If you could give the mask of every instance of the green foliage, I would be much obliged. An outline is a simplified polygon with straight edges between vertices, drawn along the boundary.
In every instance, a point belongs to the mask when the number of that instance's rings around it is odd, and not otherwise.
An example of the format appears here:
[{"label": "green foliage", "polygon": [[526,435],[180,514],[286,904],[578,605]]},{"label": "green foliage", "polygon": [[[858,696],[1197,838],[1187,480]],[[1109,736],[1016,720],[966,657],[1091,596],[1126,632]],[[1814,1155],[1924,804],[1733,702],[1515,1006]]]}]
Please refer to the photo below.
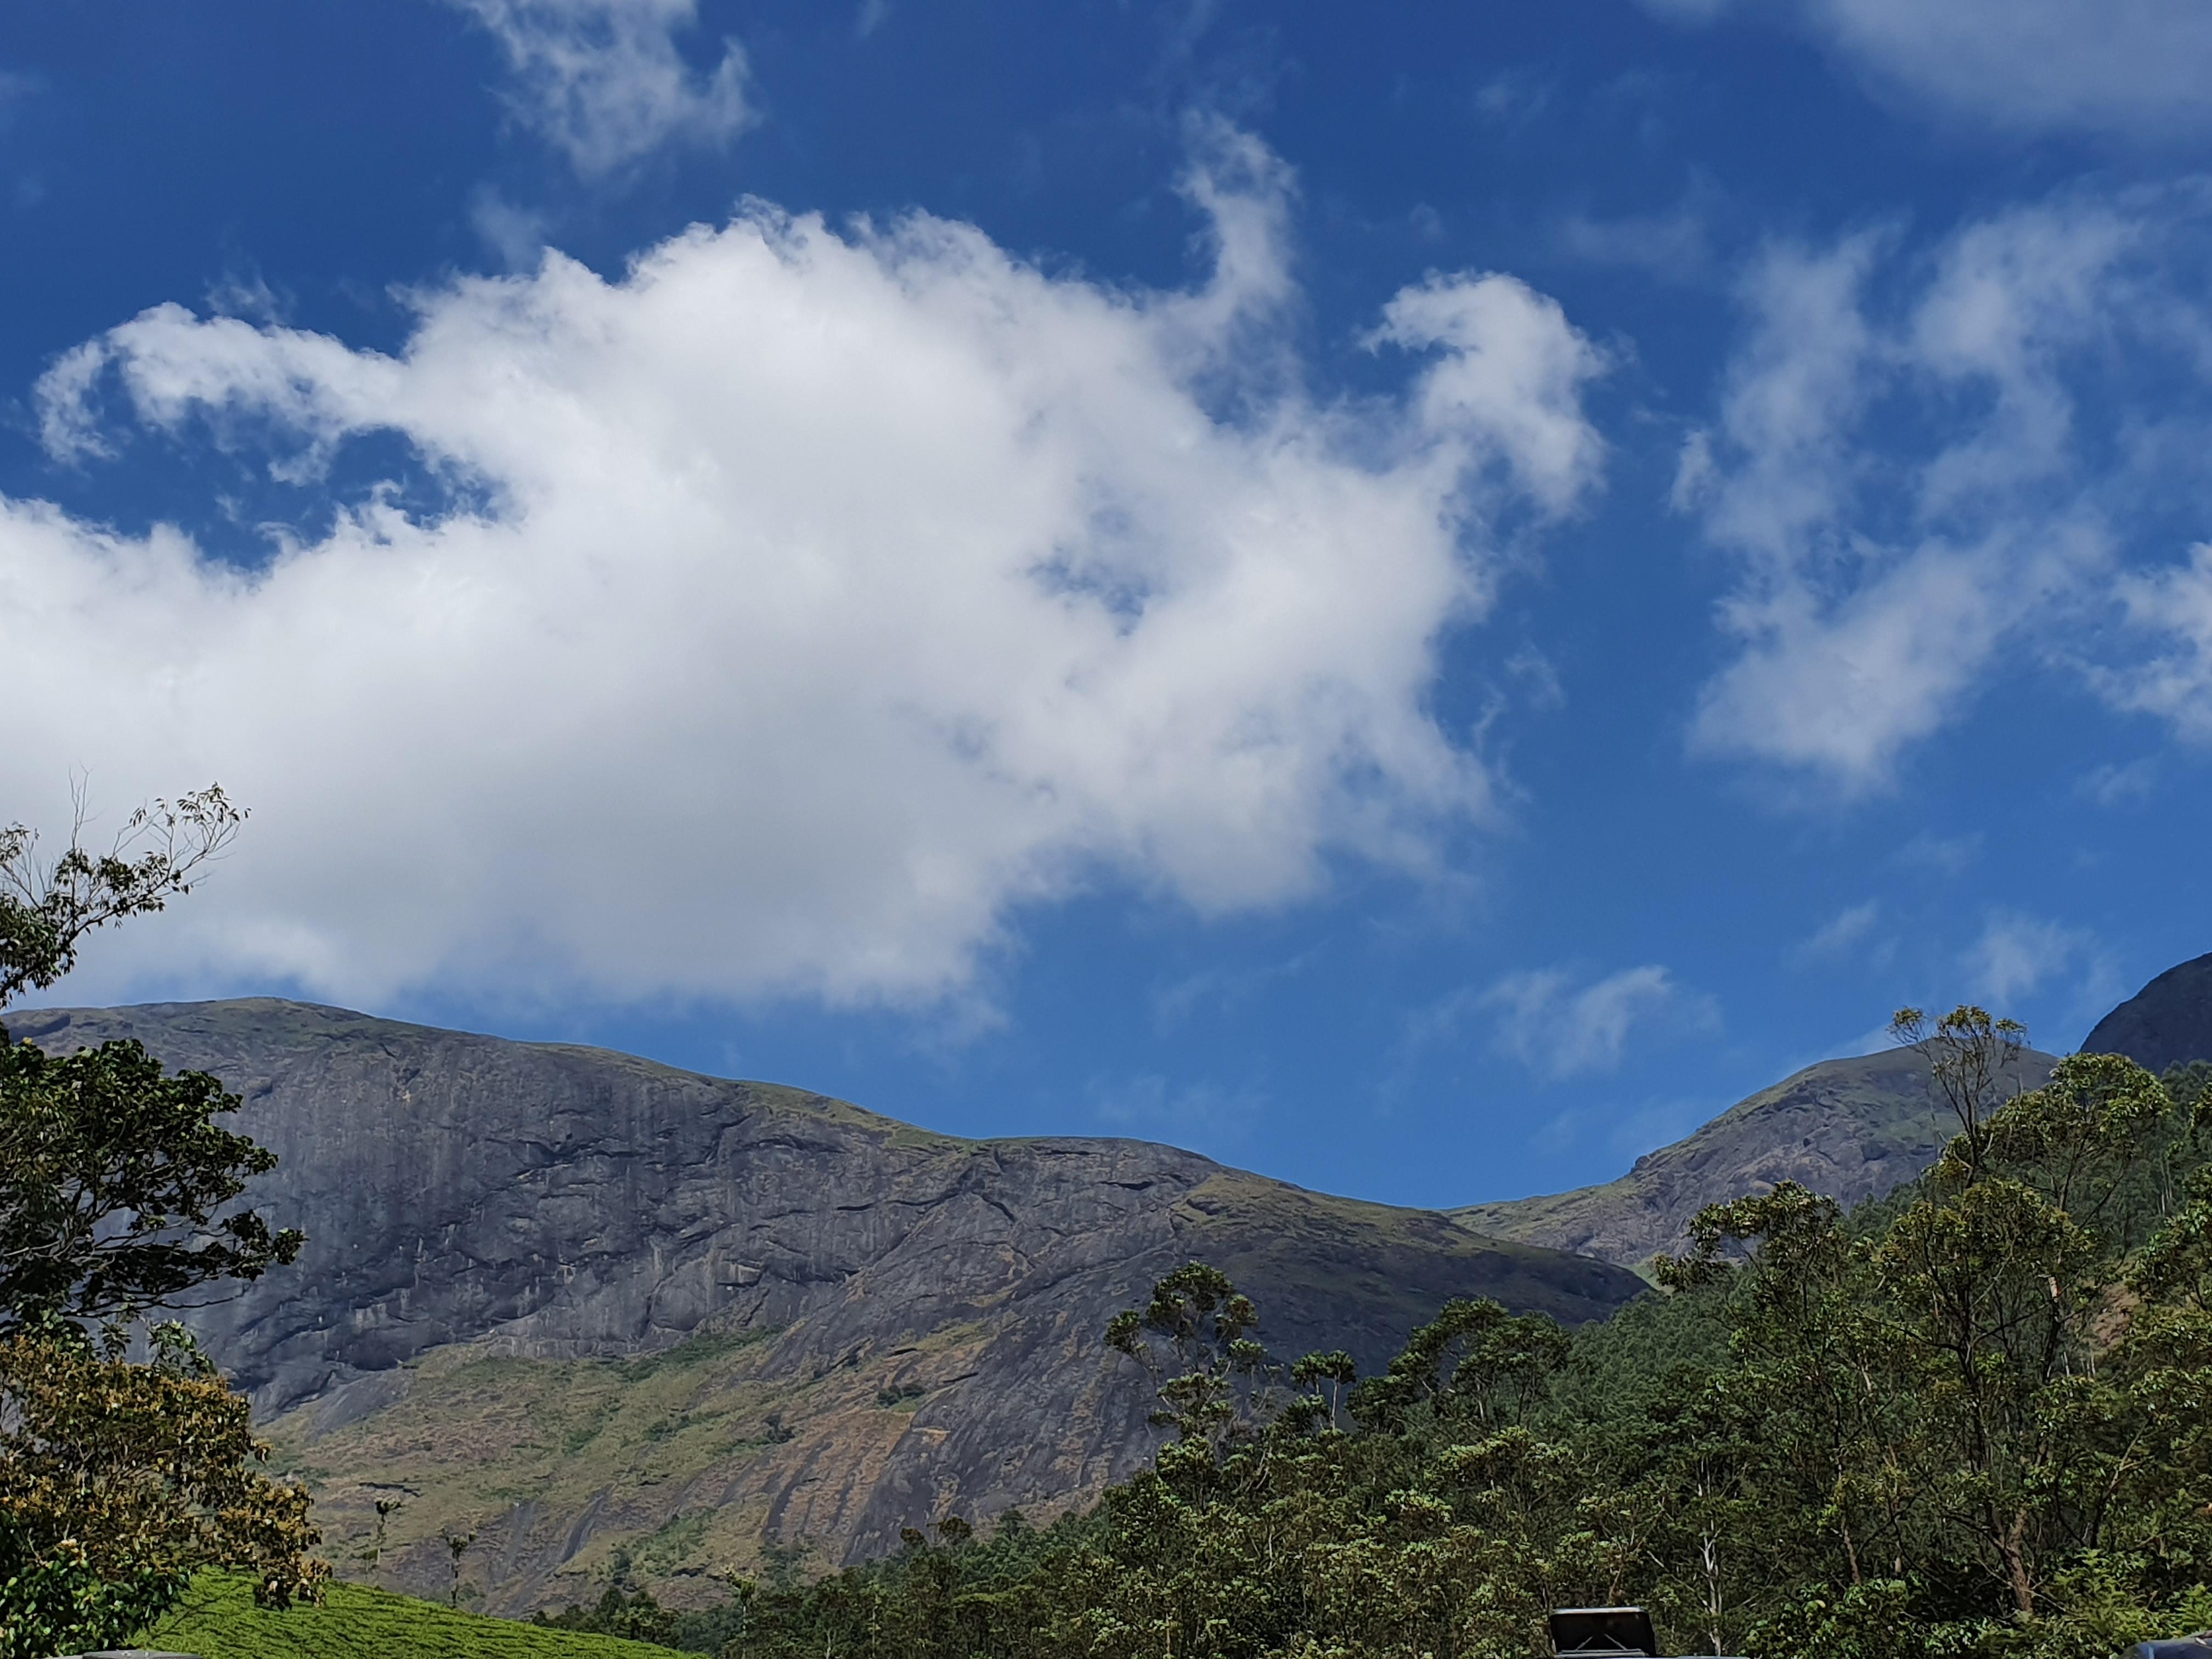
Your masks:
[{"label": "green foliage", "polygon": [[2199,1111],[2208,1092],[2212,1092],[2212,1061],[2198,1060],[2170,1066],[2160,1079],[2169,1096],[2178,1107],[2195,1112]]},{"label": "green foliage", "polygon": [[40,1551],[12,1517],[0,1513],[0,1659],[37,1659],[67,1649],[117,1647],[176,1600],[185,1583],[181,1574],[150,1565],[104,1571],[77,1540],[65,1538]]},{"label": "green foliage", "polygon": [[75,1327],[0,1338],[0,1656],[33,1655],[64,1647],[112,1645],[166,1606],[199,1566],[213,1562],[251,1570],[255,1595],[275,1608],[319,1595],[327,1568],[305,1553],[319,1540],[308,1522],[305,1491],[267,1479],[255,1467],[266,1452],[252,1437],[246,1401],[226,1386],[178,1327],[156,1328],[153,1363],[137,1365],[96,1351]]},{"label": "green foliage", "polygon": [[536,1613],[532,1623],[546,1628],[595,1633],[655,1644],[682,1652],[714,1656],[743,1632],[748,1602],[741,1597],[708,1609],[678,1610],[662,1607],[648,1592],[641,1589],[626,1595],[619,1584],[608,1587],[596,1605],[569,1607],[556,1613]]},{"label": "green foliage", "polygon": [[36,859],[37,833],[19,823],[0,827],[0,1008],[26,990],[43,989],[57,982],[73,966],[82,935],[113,921],[161,909],[170,897],[189,893],[196,872],[228,847],[246,817],[216,785],[172,802],[161,801],[132,813],[108,853],[94,854],[81,844],[85,817],[82,800],[69,847],[49,866]]},{"label": "green foliage", "polygon": [[1212,1267],[1183,1267],[1109,1328],[1110,1345],[1148,1368],[1171,1439],[1087,1516],[979,1541],[912,1532],[901,1555],[800,1586],[741,1589],[745,1619],[728,1659],[799,1659],[805,1655],[1086,1659],[1480,1659],[1545,1653],[1541,1615],[1558,1605],[1637,1601],[1651,1608],[1669,1650],[1818,1659],[2084,1659],[2209,1622],[2212,1595],[2212,1177],[2197,1139],[2203,1078],[2176,1078],[2173,1091],[2116,1056],[2064,1060],[2041,1091],[2007,1098],[2019,1028],[1967,1008],[1934,1022],[1905,1010],[1899,1034],[1924,1046],[1960,1130],[1936,1167],[1907,1191],[1854,1215],[1790,1183],[1705,1211],[1685,1257],[1656,1264],[1664,1291],[1579,1332],[1479,1300],[1449,1303],[1381,1376],[1355,1382],[1341,1354],[1279,1365],[1258,1348],[1259,1312]]},{"label": "green foliage", "polygon": [[1179,1467],[1199,1468],[1249,1434],[1254,1421],[1254,1389],[1263,1376],[1267,1354],[1249,1335],[1258,1322],[1257,1309],[1218,1269],[1193,1261],[1158,1283],[1146,1310],[1117,1314],[1106,1328],[1107,1345],[1143,1364],[1153,1378],[1161,1407],[1152,1415],[1153,1425],[1175,1428],[1181,1443],[1204,1446],[1208,1457],[1179,1459]]},{"label": "green foliage", "polygon": [[643,1643],[455,1611],[441,1605],[362,1586],[333,1583],[322,1604],[277,1613],[256,1606],[247,1581],[224,1574],[204,1574],[194,1579],[174,1610],[137,1633],[137,1644],[188,1651],[210,1659],[669,1659],[669,1650]]},{"label": "green foliage", "polygon": [[1896,1012],[1889,1028],[1898,1042],[1918,1049],[1929,1061],[1932,1079],[1960,1124],[1960,1131],[1950,1154],[1977,1170],[1986,1149],[1986,1121],[2008,1094],[2016,1093],[2020,1056],[2026,1045],[2026,1027],[2008,1018],[1995,1018],[1978,1006],[1962,1005],[1929,1025],[1923,1011],[1908,1006]]},{"label": "green foliage", "polygon": [[[318,1542],[304,1490],[258,1472],[269,1449],[252,1437],[246,1401],[232,1392],[180,1325],[152,1326],[148,1364],[127,1359],[135,1328],[148,1311],[295,1259],[302,1238],[234,1205],[249,1178],[275,1166],[267,1151],[212,1121],[240,1103],[205,1074],[170,1075],[137,1042],[115,1042],[58,1058],[0,1032],[0,1659],[117,1643],[171,1603],[201,1566],[247,1569],[252,1598],[271,1609],[319,1596],[328,1568],[306,1553]],[[77,836],[51,867],[34,861],[35,837],[20,825],[0,830],[0,1001],[52,983],[72,965],[82,934],[113,921],[161,908],[233,836],[244,817],[213,788],[134,815],[109,854],[88,854]]]},{"label": "green foliage", "polygon": [[247,1179],[274,1168],[276,1158],[247,1137],[228,1131],[213,1120],[241,1104],[210,1075],[188,1072],[169,1076],[137,1042],[114,1042],[63,1056],[49,1056],[31,1042],[7,1043],[0,1028],[0,1331],[57,1319],[102,1322],[125,1321],[221,1282],[256,1279],[270,1266],[293,1261],[304,1239],[296,1230],[276,1231],[251,1209],[219,1213],[244,1191]]}]

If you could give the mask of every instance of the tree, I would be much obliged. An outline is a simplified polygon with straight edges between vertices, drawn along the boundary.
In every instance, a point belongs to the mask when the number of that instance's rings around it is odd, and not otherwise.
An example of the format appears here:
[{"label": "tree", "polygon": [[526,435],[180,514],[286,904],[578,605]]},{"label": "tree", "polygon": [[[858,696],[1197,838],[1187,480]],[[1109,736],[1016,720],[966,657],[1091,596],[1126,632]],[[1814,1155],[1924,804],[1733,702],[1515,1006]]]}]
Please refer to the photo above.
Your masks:
[{"label": "tree", "polygon": [[1146,1363],[1174,1437],[1146,1468],[1023,1547],[932,1547],[918,1531],[901,1555],[750,1600],[727,1659],[1515,1659],[1544,1651],[1543,1613],[1565,1604],[1632,1601],[1650,1608],[1669,1649],[1790,1659],[2100,1659],[2144,1638],[2212,1626],[2212,1176],[2198,1132],[2212,1117],[2202,1073],[2160,1083],[2120,1056],[2073,1055],[2030,1094],[2011,1086],[2020,1028],[1969,1007],[1899,1023],[1928,1052],[1959,1130],[1933,1170],[1856,1212],[1790,1182],[1705,1210],[1685,1258],[1657,1263],[1662,1291],[1574,1332],[1486,1301],[1448,1303],[1381,1375],[1356,1383],[1346,1355],[1312,1355],[1288,1369],[1289,1396],[1252,1340],[1259,1311],[1212,1267],[1182,1267],[1109,1328],[1114,1346]]},{"label": "tree", "polygon": [[1255,1396],[1270,1381],[1267,1352],[1249,1334],[1258,1327],[1258,1310],[1218,1268],[1192,1261],[1158,1282],[1146,1309],[1122,1311],[1109,1322],[1105,1338],[1109,1346],[1138,1361],[1151,1373],[1162,1407],[1152,1415],[1153,1425],[1176,1429],[1179,1444],[1203,1444],[1210,1455],[1252,1433]]},{"label": "tree", "polygon": [[[304,1490],[260,1473],[269,1449],[252,1437],[248,1402],[231,1390],[179,1325],[155,1325],[149,1362],[127,1358],[134,1328],[147,1314],[295,1259],[302,1239],[246,1209],[223,1213],[275,1158],[212,1120],[240,1103],[204,1073],[170,1075],[136,1042],[53,1057],[0,1033],[0,1659],[121,1644],[176,1598],[194,1570],[216,1565],[251,1570],[264,1606],[317,1595],[329,1569],[307,1553],[318,1541]],[[0,831],[0,1006],[22,991],[52,986],[74,963],[83,935],[112,921],[160,909],[232,840],[244,816],[215,787],[134,814],[108,854],[83,849],[82,810],[68,848],[51,866],[35,862],[36,836],[19,824]]]},{"label": "tree", "polygon": [[1427,1404],[1450,1419],[1486,1433],[1517,1421],[1567,1354],[1567,1334],[1557,1322],[1541,1315],[1513,1316],[1495,1300],[1455,1298],[1443,1304],[1436,1319],[1415,1331],[1383,1375],[1360,1384],[1351,1395],[1351,1413],[1362,1423],[1405,1428],[1414,1408]]},{"label": "tree", "polygon": [[56,1057],[27,1042],[0,1046],[0,1333],[60,1319],[85,1323],[120,1322],[294,1261],[304,1239],[297,1230],[275,1230],[254,1210],[219,1212],[243,1193],[247,1180],[275,1167],[276,1158],[247,1137],[222,1129],[213,1119],[241,1105],[210,1074],[167,1074],[138,1042],[125,1040]]},{"label": "tree", "polygon": [[462,1531],[448,1528],[439,1534],[449,1551],[450,1565],[449,1607],[459,1607],[462,1593],[462,1559],[478,1536],[475,1528]]},{"label": "tree", "polygon": [[404,1505],[403,1500],[392,1498],[379,1498],[374,1501],[374,1510],[376,1517],[369,1561],[372,1571],[380,1568],[382,1554],[386,1545],[389,1518]]},{"label": "tree", "polygon": [[327,1569],[305,1554],[315,1541],[304,1490],[273,1480],[252,1468],[266,1453],[252,1435],[247,1401],[229,1389],[179,1326],[155,1327],[151,1363],[129,1364],[68,1332],[16,1333],[0,1345],[0,1659],[50,1652],[53,1644],[118,1646],[174,1601],[196,1568],[215,1563],[252,1571],[258,1601],[278,1607],[317,1595]]},{"label": "tree", "polygon": [[[1662,1269],[1670,1284],[1728,1281],[1735,1360],[1725,1379],[1738,1404],[1763,1524],[1749,1650],[1779,1653],[1978,1648],[1988,1651],[2109,1651],[2157,1628],[2154,1608],[2204,1581],[2206,1528],[2190,1506],[2166,1501],[2191,1485],[2173,1404],[2205,1399],[2211,1350],[2192,1344],[2191,1316],[2160,1304],[2190,1279],[2196,1204],[2169,1218],[2173,1167],[2185,1157],[2186,1122],[2157,1081],[2124,1057],[2081,1054],[2060,1060],[2045,1088],[1999,1101],[2008,1031],[1978,1009],[1959,1009],[1940,1024],[1960,1133],[1904,1200],[1846,1219],[1832,1203],[1791,1186],[1706,1211],[1693,1230],[1697,1252]],[[1747,1262],[1729,1266],[1737,1242],[1753,1245]]]},{"label": "tree", "polygon": [[1961,1127],[1953,1151],[1971,1173],[1978,1173],[1985,1147],[1987,1119],[2020,1090],[2019,1059],[2028,1035],[2024,1025],[2009,1018],[1994,1018],[1980,1007],[1962,1004],[1929,1025],[1923,1010],[1903,1007],[1892,1017],[1891,1035],[1902,1045],[1912,1047],[1929,1061],[1932,1080]]},{"label": "tree", "polygon": [[84,934],[117,921],[163,909],[170,898],[190,893],[198,872],[229,847],[246,817],[216,784],[170,802],[160,800],[131,814],[107,852],[95,854],[82,844],[88,816],[81,793],[68,848],[49,865],[37,860],[38,833],[18,823],[0,829],[0,1008],[27,990],[46,989],[70,971]]}]

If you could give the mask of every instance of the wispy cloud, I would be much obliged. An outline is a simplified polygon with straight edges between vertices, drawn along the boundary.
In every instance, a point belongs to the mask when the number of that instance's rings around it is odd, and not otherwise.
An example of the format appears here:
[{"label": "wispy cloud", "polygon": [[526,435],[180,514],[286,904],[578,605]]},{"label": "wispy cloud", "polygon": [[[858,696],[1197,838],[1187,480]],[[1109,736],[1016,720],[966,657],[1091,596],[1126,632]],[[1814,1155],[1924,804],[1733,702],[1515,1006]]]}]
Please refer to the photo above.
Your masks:
[{"label": "wispy cloud", "polygon": [[2078,796],[2107,808],[2136,805],[2148,799],[2157,787],[2160,769],[2153,758],[2147,757],[2126,763],[2108,763],[2094,767],[2076,780],[2075,789]]},{"label": "wispy cloud", "polygon": [[1841,910],[1797,945],[1791,953],[1800,963],[1844,957],[1869,939],[1881,918],[1881,901],[1871,899]]},{"label": "wispy cloud", "polygon": [[1504,673],[1522,687],[1522,696],[1531,708],[1547,711],[1564,706],[1567,699],[1564,682],[1556,664],[1533,644],[1525,644],[1504,662]]},{"label": "wispy cloud", "polygon": [[1980,937],[1967,952],[1964,963],[1975,994],[2001,1003],[2010,1002],[2040,988],[2092,942],[2086,932],[2018,912],[1999,912],[1990,918]]},{"label": "wispy cloud", "polygon": [[2018,910],[2000,909],[1990,912],[1978,937],[1962,957],[1960,965],[1972,994],[1998,1013],[2016,1010],[2032,998],[2057,999],[2053,1006],[2061,1018],[2084,1024],[2106,1012],[2121,994],[2122,983],[2114,958],[2091,931]]},{"label": "wispy cloud", "polygon": [[1319,959],[1322,950],[1317,946],[1279,961],[1249,966],[1231,966],[1206,969],[1153,988],[1151,997],[1154,1029],[1164,1033],[1180,1028],[1204,1009],[1226,1013],[1247,1006],[1277,985],[1305,971]]},{"label": "wispy cloud", "polygon": [[1599,1146],[1626,1162],[1685,1137],[1711,1120],[1719,1109],[1710,1097],[1676,1097],[1651,1099],[1627,1108],[1576,1107],[1553,1116],[1533,1139],[1536,1146],[1553,1152]]},{"label": "wispy cloud", "polygon": [[44,83],[40,77],[21,71],[0,69],[0,131],[4,131],[20,108],[43,90]]},{"label": "wispy cloud", "polygon": [[543,212],[515,204],[488,186],[480,188],[471,203],[469,216],[472,229],[497,257],[503,270],[525,271],[538,263],[548,246],[550,219]]},{"label": "wispy cloud", "polygon": [[[1738,653],[1704,689],[1692,728],[1693,747],[1799,768],[1849,796],[1890,786],[1901,755],[1960,718],[1994,673],[2072,655],[2081,617],[2108,599],[2116,568],[2166,550],[2128,548],[2119,529],[2148,500],[2193,501],[2201,484],[2188,458],[2212,439],[2212,379],[2170,400],[2156,439],[2081,419],[2085,403],[2115,396],[2176,355],[2212,362],[2212,312],[2188,275],[2212,239],[2212,198],[2197,185],[2114,194],[2071,193],[1964,226],[1925,257],[1907,257],[1895,230],[1861,231],[1826,246],[1778,246],[1765,253],[1743,289],[1752,326],[1728,374],[1718,423],[1685,447],[1675,498],[1738,562],[1741,578],[1718,612]],[[2116,700],[2212,732],[2212,675],[2199,671],[2212,620],[2212,554],[2184,568],[2126,579],[2118,590],[2140,629],[2178,642],[2172,654],[2142,673],[2091,671],[2091,683]]]},{"label": "wispy cloud", "polygon": [[1119,1079],[1093,1079],[1087,1091],[1096,1117],[1115,1133],[1166,1139],[1178,1142],[1208,1141],[1218,1146],[1242,1143],[1259,1123],[1267,1105],[1266,1095],[1255,1088],[1227,1086],[1210,1082],[1177,1083],[1154,1073]]},{"label": "wispy cloud", "polygon": [[1986,841],[1985,832],[1976,830],[1944,837],[1930,830],[1921,830],[1899,848],[1893,856],[1895,863],[1910,869],[1944,875],[1958,875],[1972,866],[1981,858]]},{"label": "wispy cloud", "polygon": [[2212,80],[2212,13],[2197,0],[2119,0],[2100,6],[2060,0],[1645,0],[1652,10],[1703,25],[1730,14],[1806,29],[1884,86],[1954,115],[2008,130],[2073,129],[2164,140],[2212,130],[2212,111],[2202,92]]},{"label": "wispy cloud", "polygon": [[1640,270],[1670,282],[1690,283],[1708,277],[1717,263],[1711,216],[1716,204],[1711,189],[1701,189],[1687,202],[1665,211],[1605,218],[1577,211],[1563,216],[1552,234],[1560,253],[1586,264]]},{"label": "wispy cloud", "polygon": [[448,0],[476,19],[498,41],[513,80],[507,100],[518,120],[562,151],[580,175],[595,179],[619,172],[672,142],[711,147],[726,144],[757,119],[749,97],[747,59],[738,42],[726,40],[712,69],[695,69],[679,52],[676,38],[696,24],[696,0]]},{"label": "wispy cloud", "polygon": [[1552,82],[1523,67],[1503,70],[1486,77],[1474,88],[1472,101],[1475,112],[1486,120],[1510,128],[1522,127],[1544,114],[1551,106],[1556,90]]},{"label": "wispy cloud", "polygon": [[290,296],[276,291],[258,270],[234,270],[209,287],[205,302],[210,312],[261,323],[281,324],[287,320],[291,308]]},{"label": "wispy cloud", "polygon": [[2148,661],[2108,669],[2098,678],[2100,686],[2118,705],[2166,717],[2190,740],[2212,743],[2212,542],[2194,546],[2186,560],[2162,571],[2134,573],[2122,579],[2117,591],[2127,615],[2140,630],[2162,642]]},{"label": "wispy cloud", "polygon": [[1686,990],[1665,967],[1648,963],[1585,983],[1566,969],[1528,969],[1506,975],[1486,987],[1465,988],[1416,1012],[1407,1022],[1404,1047],[1413,1053],[1454,1037],[1472,1021],[1488,1024],[1491,1046],[1540,1075],[1556,1079],[1618,1069],[1632,1033],[1642,1030],[1661,1038],[1718,1029],[1719,1006],[1711,997]]}]

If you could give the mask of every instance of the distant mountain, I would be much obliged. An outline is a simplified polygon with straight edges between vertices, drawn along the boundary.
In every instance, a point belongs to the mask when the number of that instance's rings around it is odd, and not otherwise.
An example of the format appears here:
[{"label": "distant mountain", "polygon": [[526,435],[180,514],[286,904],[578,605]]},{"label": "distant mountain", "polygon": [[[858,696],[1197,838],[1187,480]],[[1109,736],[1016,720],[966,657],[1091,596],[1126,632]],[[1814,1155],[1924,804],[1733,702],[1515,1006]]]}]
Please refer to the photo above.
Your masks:
[{"label": "distant mountain", "polygon": [[2102,1018],[2082,1043],[2082,1052],[2124,1054],[2154,1073],[2161,1073],[2172,1065],[2201,1060],[2212,1060],[2212,953],[2169,969]]},{"label": "distant mountain", "polygon": [[[1638,1158],[1628,1175],[1611,1182],[1553,1195],[1470,1206],[1453,1213],[1481,1231],[1641,1268],[1656,1253],[1677,1253],[1686,1245],[1688,1224],[1705,1205],[1765,1190],[1787,1179],[1850,1205],[1882,1194],[1925,1170],[1957,1128],[1948,1108],[1933,1090],[1928,1063],[1914,1049],[1899,1048],[1868,1056],[1819,1062],[1741,1102],[1688,1137]],[[2037,1088],[2047,1079],[2055,1057],[2030,1049],[2022,1054],[2017,1089]]]},{"label": "distant mountain", "polygon": [[378,1497],[394,1501],[382,1582],[436,1595],[447,1582],[441,1527],[477,1531],[467,1575],[502,1612],[592,1595],[616,1551],[679,1600],[688,1577],[756,1563],[764,1541],[806,1546],[830,1563],[895,1547],[900,1528],[954,1514],[981,1522],[1014,1505],[1040,1516],[1087,1498],[1150,1455],[1149,1389],[1101,1340],[1107,1319],[1186,1259],[1215,1262],[1258,1299],[1267,1342],[1281,1355],[1345,1346],[1374,1369],[1449,1296],[1481,1295],[1575,1322],[1607,1315],[1643,1288],[1621,1267],[1486,1234],[1466,1218],[1329,1198],[1144,1142],[1074,1138],[970,1141],[930,1133],[799,1089],[710,1079],[600,1049],[507,1042],[280,1000],[11,1012],[9,1030],[56,1050],[132,1036],[172,1066],[212,1071],[246,1099],[238,1123],[281,1157],[254,1200],[310,1239],[301,1261],[195,1318],[211,1353],[258,1398],[283,1457],[311,1480],[341,1570],[362,1576]]}]

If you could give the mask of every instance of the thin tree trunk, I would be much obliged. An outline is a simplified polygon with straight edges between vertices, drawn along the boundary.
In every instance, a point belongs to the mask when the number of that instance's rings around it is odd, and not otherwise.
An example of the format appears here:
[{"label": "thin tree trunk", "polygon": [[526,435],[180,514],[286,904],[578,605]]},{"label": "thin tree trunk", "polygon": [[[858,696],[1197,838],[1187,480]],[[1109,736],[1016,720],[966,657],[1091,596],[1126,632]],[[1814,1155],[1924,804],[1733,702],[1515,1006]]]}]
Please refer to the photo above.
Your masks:
[{"label": "thin tree trunk", "polygon": [[2032,1618],[2034,1613],[2033,1585],[2027,1569],[2024,1544],[2028,1513],[2025,1508],[2018,1511],[2000,1543],[2017,1612],[2023,1621]]}]

